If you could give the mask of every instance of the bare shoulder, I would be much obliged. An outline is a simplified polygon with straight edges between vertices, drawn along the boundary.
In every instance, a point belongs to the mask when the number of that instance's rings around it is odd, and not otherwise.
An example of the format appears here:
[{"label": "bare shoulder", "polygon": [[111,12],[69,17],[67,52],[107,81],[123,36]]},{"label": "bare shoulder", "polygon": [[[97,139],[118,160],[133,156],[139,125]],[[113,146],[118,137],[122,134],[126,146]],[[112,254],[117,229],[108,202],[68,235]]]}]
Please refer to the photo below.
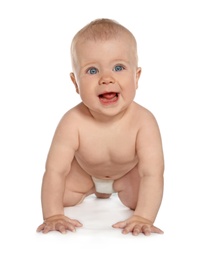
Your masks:
[{"label": "bare shoulder", "polygon": [[154,115],[151,111],[144,107],[136,103],[134,103],[134,110],[135,108],[134,117],[135,121],[136,121],[140,128],[145,127],[151,127],[153,126],[158,127],[157,121]]},{"label": "bare shoulder", "polygon": [[66,127],[70,127],[72,128],[78,126],[80,122],[81,121],[83,120],[85,112],[85,110],[82,104],[81,103],[67,111],[63,116],[58,124]]},{"label": "bare shoulder", "polygon": [[78,146],[79,130],[78,130],[80,125],[83,120],[83,114],[82,109],[80,104],[72,108],[63,115],[56,128],[53,140],[54,143],[62,143],[62,144],[67,146],[68,145],[76,147]]}]

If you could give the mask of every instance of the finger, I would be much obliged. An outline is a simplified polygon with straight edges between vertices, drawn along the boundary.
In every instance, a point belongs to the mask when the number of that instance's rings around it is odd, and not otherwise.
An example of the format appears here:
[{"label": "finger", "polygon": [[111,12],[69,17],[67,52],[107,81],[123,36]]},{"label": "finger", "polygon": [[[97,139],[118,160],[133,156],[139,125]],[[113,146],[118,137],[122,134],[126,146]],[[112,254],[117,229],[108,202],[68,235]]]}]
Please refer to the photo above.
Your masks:
[{"label": "finger", "polygon": [[133,230],[132,233],[135,237],[136,236],[140,234],[142,232],[140,227],[136,225]]},{"label": "finger", "polygon": [[66,229],[64,225],[59,223],[57,225],[56,223],[55,229],[61,233],[64,234],[66,234]]},{"label": "finger", "polygon": [[75,224],[74,226],[72,223],[66,222],[62,222],[64,223],[57,223],[55,226],[55,230],[59,231],[60,233],[65,234],[67,231],[68,230],[72,232],[76,232]]},{"label": "finger", "polygon": [[76,227],[75,229],[76,226],[70,223],[67,223],[66,228],[68,230],[72,232],[76,232]]},{"label": "finger", "polygon": [[44,222],[42,225],[41,223],[40,227],[39,225],[36,231],[39,232],[43,230],[45,226]]},{"label": "finger", "polygon": [[66,223],[70,223],[77,227],[82,227],[83,226],[82,223],[81,224],[78,220],[74,219],[70,219],[69,217],[65,216],[64,216],[63,220],[67,221],[66,222]]},{"label": "finger", "polygon": [[78,220],[72,219],[71,220],[69,219],[68,223],[69,223],[77,227],[82,227],[83,226],[82,223],[81,224]]},{"label": "finger", "polygon": [[123,229],[122,234],[127,234],[133,231],[134,227],[134,224],[127,224],[129,225],[125,225],[127,226]]},{"label": "finger", "polygon": [[125,221],[120,221],[122,222],[118,222],[112,225],[112,227],[117,228],[125,228],[127,224]]},{"label": "finger", "polygon": [[42,232],[45,234],[52,230],[52,229],[49,225],[45,225],[45,226]]},{"label": "finger", "polygon": [[160,229],[154,226],[152,226],[151,231],[152,233],[163,234],[164,232]]},{"label": "finger", "polygon": [[142,233],[147,236],[151,235],[151,228],[149,226],[145,225],[142,227]]}]

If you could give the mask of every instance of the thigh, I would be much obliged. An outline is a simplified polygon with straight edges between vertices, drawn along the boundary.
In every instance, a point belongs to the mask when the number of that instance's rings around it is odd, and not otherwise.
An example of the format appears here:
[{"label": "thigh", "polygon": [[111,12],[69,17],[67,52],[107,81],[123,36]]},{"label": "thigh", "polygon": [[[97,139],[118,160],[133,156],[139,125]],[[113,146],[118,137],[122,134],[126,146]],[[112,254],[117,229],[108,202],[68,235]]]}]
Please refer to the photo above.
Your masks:
[{"label": "thigh", "polygon": [[69,174],[67,175],[65,185],[64,197],[63,202],[64,200],[64,206],[72,206],[80,203],[87,196],[93,193],[94,193],[94,184],[90,175],[85,172],[80,166],[76,160],[77,159],[74,159],[71,166],[71,170]]},{"label": "thigh", "polygon": [[138,195],[140,183],[140,177],[138,171],[138,166],[135,166],[134,168],[121,178],[117,180],[114,181],[114,190],[117,192],[120,199],[123,204],[133,210],[136,208],[137,203],[138,199]]}]

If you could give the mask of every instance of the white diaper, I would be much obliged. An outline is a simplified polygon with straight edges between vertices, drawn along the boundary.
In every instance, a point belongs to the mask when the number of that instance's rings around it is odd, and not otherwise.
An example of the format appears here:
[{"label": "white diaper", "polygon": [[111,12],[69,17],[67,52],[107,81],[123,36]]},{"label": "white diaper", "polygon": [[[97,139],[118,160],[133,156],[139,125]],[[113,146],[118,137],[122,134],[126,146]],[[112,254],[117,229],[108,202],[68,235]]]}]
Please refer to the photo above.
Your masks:
[{"label": "white diaper", "polygon": [[114,180],[108,179],[100,179],[93,177],[92,178],[92,179],[95,185],[96,191],[100,193],[110,194],[115,193],[114,189],[113,188],[113,184]]}]

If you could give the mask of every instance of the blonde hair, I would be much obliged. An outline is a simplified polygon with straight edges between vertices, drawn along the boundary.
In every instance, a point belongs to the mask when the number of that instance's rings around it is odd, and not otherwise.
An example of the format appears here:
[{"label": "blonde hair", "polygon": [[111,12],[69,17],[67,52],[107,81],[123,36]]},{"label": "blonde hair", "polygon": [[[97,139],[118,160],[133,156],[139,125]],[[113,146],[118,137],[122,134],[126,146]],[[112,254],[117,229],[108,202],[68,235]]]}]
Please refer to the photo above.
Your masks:
[{"label": "blonde hair", "polygon": [[76,34],[73,38],[71,45],[71,53],[72,65],[74,66],[75,62],[73,53],[75,47],[79,41],[82,42],[87,40],[100,41],[98,40],[103,41],[111,39],[117,38],[120,34],[125,33],[130,37],[133,43],[133,47],[135,50],[137,56],[137,45],[136,40],[133,34],[125,27],[116,21],[111,19],[103,18],[100,19],[97,19],[92,21],[81,29]]}]

